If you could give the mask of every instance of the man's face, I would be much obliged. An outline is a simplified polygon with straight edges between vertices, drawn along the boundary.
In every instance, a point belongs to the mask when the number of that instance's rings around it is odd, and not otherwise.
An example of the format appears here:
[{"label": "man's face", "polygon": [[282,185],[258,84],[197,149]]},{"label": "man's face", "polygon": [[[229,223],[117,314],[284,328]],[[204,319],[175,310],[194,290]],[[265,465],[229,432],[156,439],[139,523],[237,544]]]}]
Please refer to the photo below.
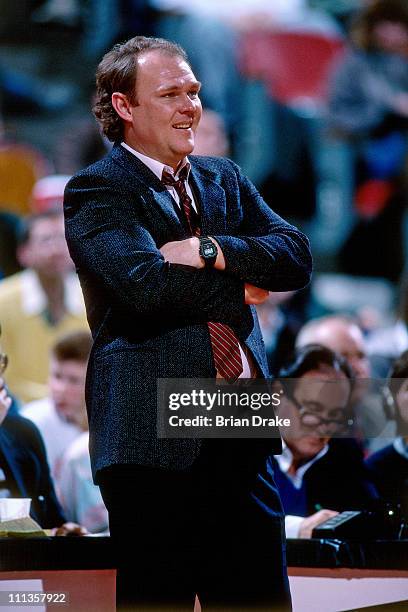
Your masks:
[{"label": "man's face", "polygon": [[349,327],[342,330],[338,330],[334,335],[332,344],[337,346],[337,352],[348,362],[357,378],[366,379],[370,377],[370,364],[365,350],[363,334],[359,328],[354,325],[350,325]]},{"label": "man's face", "polygon": [[[339,424],[345,416],[350,396],[350,383],[344,374],[325,366],[324,368],[305,373],[298,381],[293,392],[293,398],[284,396],[279,411],[279,416],[291,419],[291,428],[289,433],[284,435],[285,441],[296,459],[305,462],[311,459],[321,451],[333,435],[340,430]],[[317,422],[320,418],[320,424],[308,424],[311,420]]]},{"label": "man's face", "polygon": [[374,43],[378,48],[387,52],[401,54],[406,56],[408,52],[408,30],[404,24],[402,23],[385,20],[376,23],[373,29],[372,35]]},{"label": "man's face", "polygon": [[341,355],[348,363],[352,369],[356,378],[366,379],[370,377],[370,364],[366,353],[363,334],[358,326],[353,323],[340,320],[333,320],[321,324],[317,329],[314,336],[310,341],[318,343]]},{"label": "man's face", "polygon": [[395,397],[398,410],[401,418],[404,422],[408,424],[408,378],[402,382],[402,383]]},{"label": "man's face", "polygon": [[196,130],[201,117],[201,104],[198,94],[200,86],[188,64],[180,56],[172,56],[159,51],[150,51],[139,56],[136,89],[136,106],[130,106],[131,121],[125,121],[125,141],[137,151],[176,169],[181,160],[193,151]]},{"label": "man's face", "polygon": [[351,368],[356,379],[353,389],[351,402],[354,406],[363,400],[369,387],[369,381],[371,374],[371,369],[369,360],[366,353],[364,338],[360,329],[356,324],[340,321],[330,323],[325,330],[324,345],[341,355],[348,363]]},{"label": "man's face", "polygon": [[50,396],[53,402],[57,412],[61,419],[71,423],[75,423],[83,429],[87,429],[86,411],[85,404],[85,383],[87,364],[88,363],[74,360],[65,360],[61,361],[51,356],[49,379],[48,383]]},{"label": "man's face", "polygon": [[30,229],[30,234],[27,242],[20,247],[18,254],[20,262],[24,267],[33,269],[40,274],[47,276],[53,276],[65,273],[68,270],[72,269],[73,264],[69,254],[64,232],[64,222],[62,214],[54,217],[46,217],[37,219],[33,221]]}]

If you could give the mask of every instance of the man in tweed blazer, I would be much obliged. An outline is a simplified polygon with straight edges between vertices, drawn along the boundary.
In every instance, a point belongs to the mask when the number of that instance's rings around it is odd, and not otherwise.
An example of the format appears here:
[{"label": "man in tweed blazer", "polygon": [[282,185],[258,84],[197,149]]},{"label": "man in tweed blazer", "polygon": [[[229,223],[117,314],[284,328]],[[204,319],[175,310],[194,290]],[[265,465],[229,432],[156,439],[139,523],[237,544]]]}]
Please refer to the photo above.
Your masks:
[{"label": "man in tweed blazer", "polygon": [[[276,441],[222,440],[207,441],[158,439],[156,430],[157,378],[217,377],[207,322],[217,321],[228,325],[238,338],[244,376],[268,377],[267,363],[254,305],[265,300],[270,292],[302,288],[308,282],[312,263],[306,237],[274,213],[230,160],[189,156],[194,146],[194,134],[201,115],[199,87],[182,48],[163,40],[137,37],[109,51],[98,67],[96,115],[107,136],[116,143],[108,157],[77,174],[67,186],[65,203],[67,241],[81,281],[94,342],[88,368],[87,389],[91,456],[95,480],[100,486],[110,517],[111,534],[122,548],[118,556],[120,593],[140,605],[160,601],[177,606],[176,610],[191,609],[195,592],[203,604],[248,605],[255,611],[257,599],[271,605],[289,601],[282,546],[282,512],[276,491],[269,488],[269,515],[254,499],[262,499],[264,483],[257,473],[268,453],[276,451]],[[217,253],[209,264],[199,255],[200,238],[192,236],[182,212],[180,193],[160,181],[164,167],[173,174],[188,164],[187,192],[200,224],[201,236],[210,237]],[[122,552],[127,541],[129,554]]]}]

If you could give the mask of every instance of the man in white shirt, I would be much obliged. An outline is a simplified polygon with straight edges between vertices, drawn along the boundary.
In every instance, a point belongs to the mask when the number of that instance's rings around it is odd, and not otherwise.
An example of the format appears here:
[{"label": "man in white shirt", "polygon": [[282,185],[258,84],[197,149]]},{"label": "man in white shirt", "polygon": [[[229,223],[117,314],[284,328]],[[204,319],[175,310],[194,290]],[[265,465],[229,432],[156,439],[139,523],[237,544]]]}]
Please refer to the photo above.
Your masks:
[{"label": "man in white shirt", "polygon": [[[197,592],[203,607],[242,608],[243,601],[280,610],[290,607],[281,542],[281,509],[275,492],[277,511],[274,520],[257,507],[250,496],[251,484],[268,453],[280,451],[280,441],[229,441],[161,438],[157,431],[157,378],[237,378],[246,370],[267,378],[266,355],[253,305],[265,300],[269,291],[290,290],[306,285],[310,276],[311,260],[306,237],[275,214],[233,162],[221,158],[193,156],[195,133],[201,116],[200,87],[183,50],[168,41],[135,37],[109,51],[98,66],[95,114],[109,139],[116,143],[108,157],[72,177],[65,194],[66,235],[84,292],[90,326],[95,340],[87,373],[87,400],[92,468],[109,513],[110,533],[115,546],[118,571],[118,597],[132,609],[166,605],[178,610],[191,610]],[[249,568],[246,559],[256,555],[257,564]],[[235,455],[242,465],[230,465]],[[135,549],[140,562],[135,568]]]},{"label": "man in white shirt", "polygon": [[31,402],[23,408],[22,414],[34,422],[42,434],[52,475],[55,481],[58,482],[60,462],[65,451],[75,439],[88,429],[85,402],[85,381],[87,364],[92,342],[90,333],[85,331],[76,331],[65,335],[56,342],[52,349],[50,360],[49,381],[48,380],[49,395],[42,399]]},{"label": "man in white shirt", "polygon": [[310,538],[315,527],[340,511],[367,508],[377,495],[364,466],[362,454],[353,440],[344,438],[352,418],[348,407],[351,390],[351,373],[345,361],[327,348],[319,345],[308,345],[298,350],[293,361],[286,370],[282,370],[279,380],[283,391],[278,417],[290,418],[291,428],[282,432],[284,443],[283,452],[268,459],[266,473],[274,476],[285,512],[285,527],[287,538]]}]

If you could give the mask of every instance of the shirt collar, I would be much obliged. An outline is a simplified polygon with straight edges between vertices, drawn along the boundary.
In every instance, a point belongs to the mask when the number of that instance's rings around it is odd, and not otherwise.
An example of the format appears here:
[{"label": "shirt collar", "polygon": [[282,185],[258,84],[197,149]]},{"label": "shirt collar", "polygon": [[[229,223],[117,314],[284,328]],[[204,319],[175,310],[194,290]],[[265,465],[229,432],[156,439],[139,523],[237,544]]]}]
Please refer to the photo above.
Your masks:
[{"label": "shirt collar", "polygon": [[282,453],[279,455],[274,455],[280,469],[291,481],[295,488],[300,489],[302,485],[304,475],[310,467],[328,452],[329,448],[327,443],[318,454],[309,461],[298,468],[295,474],[287,474],[293,460],[293,455],[289,448],[282,439]]},{"label": "shirt collar", "polygon": [[[47,307],[47,301],[46,296],[36,273],[32,270],[25,270],[20,273],[22,296],[22,309],[28,315],[38,315],[43,313]],[[64,277],[64,302],[67,312],[73,315],[78,315],[82,313],[84,309],[84,305],[81,292],[79,289],[77,277],[73,274],[69,274]]]},{"label": "shirt collar", "polygon": [[395,329],[396,332],[395,337],[398,348],[398,354],[401,354],[405,350],[408,343],[408,331],[406,323],[401,319],[396,322]]},{"label": "shirt collar", "polygon": [[399,437],[394,440],[393,445],[395,451],[405,458],[408,459],[408,446],[403,437]]},{"label": "shirt collar", "polygon": [[124,142],[121,142],[121,146],[122,146],[127,150],[134,155],[143,163],[160,179],[161,181],[164,167],[172,175],[177,178],[178,174],[183,167],[186,166],[188,167],[187,174],[187,179],[188,181],[191,165],[187,157],[183,159],[176,173],[175,174],[173,169],[165,164],[159,161],[149,157],[137,151]]}]

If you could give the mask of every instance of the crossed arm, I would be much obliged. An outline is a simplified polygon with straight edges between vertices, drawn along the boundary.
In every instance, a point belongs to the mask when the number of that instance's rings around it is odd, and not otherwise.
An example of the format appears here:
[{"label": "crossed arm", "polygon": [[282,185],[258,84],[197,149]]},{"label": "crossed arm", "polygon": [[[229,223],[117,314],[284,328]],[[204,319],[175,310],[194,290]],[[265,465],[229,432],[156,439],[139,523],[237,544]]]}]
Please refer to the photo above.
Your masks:
[{"label": "crossed arm", "polygon": [[[128,188],[128,174],[118,175],[112,181],[110,168],[105,173],[103,167],[97,174],[85,171],[72,179],[67,187],[65,197],[66,233],[71,254],[80,275],[87,278],[92,289],[98,285],[109,293],[111,300],[139,314],[171,313],[175,316],[192,317],[197,321],[221,321],[231,324],[242,319],[246,302],[250,304],[262,303],[269,291],[282,291],[299,289],[309,283],[311,260],[307,238],[272,211],[249,181],[242,176],[236,166],[230,162],[231,168],[226,167],[225,192],[228,201],[228,224],[232,235],[211,235],[220,251],[214,270],[205,268],[199,254],[197,237],[157,244],[146,223],[147,218],[155,216],[149,212],[156,204],[144,201],[152,196],[141,190],[140,194]],[[163,218],[157,214],[157,222],[162,224]]]},{"label": "crossed arm", "polygon": [[[159,249],[165,260],[171,263],[188,265],[200,269],[204,268],[204,263],[199,254],[199,240],[196,236],[187,239],[178,241],[172,241],[165,244]],[[269,291],[255,286],[249,283],[245,283],[244,287],[245,293],[245,304],[250,305],[255,305],[263,303],[268,297]],[[210,236],[209,238],[214,242],[218,249],[218,253],[214,268],[220,271],[225,270],[226,264],[224,255],[218,242]]]},{"label": "crossed arm", "polygon": [[[285,291],[293,281],[292,289],[297,289],[307,283],[311,267],[311,259],[307,238],[274,213],[264,201],[254,186],[240,171],[237,165],[229,160],[224,160],[229,170],[228,176],[231,193],[236,194],[242,216],[239,236],[208,236],[217,245],[218,255],[213,269],[221,272],[225,270],[244,282],[245,304],[260,304],[266,300],[270,290]],[[185,264],[201,270],[205,265],[199,254],[199,239],[194,237],[185,240],[168,242],[160,248],[160,252],[168,263]],[[304,284],[298,282],[303,273],[305,280]]]}]

